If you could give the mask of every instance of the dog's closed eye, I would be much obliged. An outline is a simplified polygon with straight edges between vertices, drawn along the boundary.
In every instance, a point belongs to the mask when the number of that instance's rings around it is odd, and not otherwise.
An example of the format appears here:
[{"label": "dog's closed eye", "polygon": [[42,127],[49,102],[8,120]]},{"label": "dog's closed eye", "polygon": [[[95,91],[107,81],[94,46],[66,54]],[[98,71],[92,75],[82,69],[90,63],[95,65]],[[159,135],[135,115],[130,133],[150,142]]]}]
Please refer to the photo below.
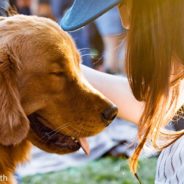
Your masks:
[{"label": "dog's closed eye", "polygon": [[64,77],[65,75],[66,74],[62,71],[57,71],[59,72],[51,72],[48,74],[53,75],[54,75],[58,77]]},{"label": "dog's closed eye", "polygon": [[64,72],[67,72],[63,69],[64,68],[59,65],[61,64],[55,63],[50,64],[52,65],[51,68],[50,72],[49,70],[49,75],[54,76],[60,77],[64,77],[66,73]]}]

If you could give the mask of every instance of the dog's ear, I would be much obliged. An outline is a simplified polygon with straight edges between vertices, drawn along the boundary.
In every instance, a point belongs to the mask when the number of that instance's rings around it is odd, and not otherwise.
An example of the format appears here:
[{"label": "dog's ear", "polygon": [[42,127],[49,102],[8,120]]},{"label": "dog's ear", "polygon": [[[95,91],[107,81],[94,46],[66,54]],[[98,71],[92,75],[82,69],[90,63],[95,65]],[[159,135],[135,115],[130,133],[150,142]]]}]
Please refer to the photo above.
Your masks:
[{"label": "dog's ear", "polygon": [[0,52],[0,144],[5,145],[14,145],[20,143],[27,135],[29,128],[29,122],[23,109],[21,105],[20,98],[20,96],[17,84],[18,79],[17,76],[18,67],[16,62],[12,61],[7,53],[1,49]]}]

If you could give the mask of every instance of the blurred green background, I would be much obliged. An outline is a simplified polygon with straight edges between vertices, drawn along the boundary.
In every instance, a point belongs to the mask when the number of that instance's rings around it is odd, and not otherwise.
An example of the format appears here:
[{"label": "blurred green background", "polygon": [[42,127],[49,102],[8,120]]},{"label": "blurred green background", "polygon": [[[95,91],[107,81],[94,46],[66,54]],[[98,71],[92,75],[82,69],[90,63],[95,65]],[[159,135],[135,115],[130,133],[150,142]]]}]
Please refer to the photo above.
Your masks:
[{"label": "blurred green background", "polygon": [[[137,184],[138,183],[134,176],[130,173],[127,159],[119,158],[105,157],[98,160],[89,162],[88,164],[83,165],[79,167],[70,168],[68,169],[56,172],[44,174],[40,174],[23,178],[23,184],[133,184]],[[138,173],[140,179],[143,184],[154,184],[155,171],[156,165],[156,158],[145,158],[141,160],[140,160],[139,164]]]}]

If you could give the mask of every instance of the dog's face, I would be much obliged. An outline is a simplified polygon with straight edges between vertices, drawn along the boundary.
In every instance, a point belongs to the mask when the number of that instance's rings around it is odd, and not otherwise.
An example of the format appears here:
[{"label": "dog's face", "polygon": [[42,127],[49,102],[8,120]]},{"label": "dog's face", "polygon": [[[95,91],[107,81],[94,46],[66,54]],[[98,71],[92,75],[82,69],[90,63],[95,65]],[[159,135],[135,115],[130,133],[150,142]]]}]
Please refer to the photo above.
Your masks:
[{"label": "dog's face", "polygon": [[[18,106],[20,116],[15,127],[18,131],[12,134],[14,138],[3,141],[6,145],[20,142],[26,135],[30,124],[30,129],[28,137],[35,145],[47,151],[61,154],[76,151],[82,146],[85,151],[88,152],[88,146],[84,137],[95,135],[101,131],[113,120],[117,113],[117,108],[93,88],[89,84],[80,73],[80,56],[74,44],[68,34],[61,30],[57,24],[47,18],[30,17],[18,15],[12,17],[6,18],[0,21],[0,40],[2,51],[0,56],[0,60],[8,60],[9,65],[11,65],[8,78],[3,72],[2,77],[8,79],[14,78],[13,83],[18,93],[16,97],[20,95],[20,103]],[[4,63],[3,68],[7,67]],[[25,113],[28,118],[26,120]],[[12,96],[14,89],[12,89]]]}]

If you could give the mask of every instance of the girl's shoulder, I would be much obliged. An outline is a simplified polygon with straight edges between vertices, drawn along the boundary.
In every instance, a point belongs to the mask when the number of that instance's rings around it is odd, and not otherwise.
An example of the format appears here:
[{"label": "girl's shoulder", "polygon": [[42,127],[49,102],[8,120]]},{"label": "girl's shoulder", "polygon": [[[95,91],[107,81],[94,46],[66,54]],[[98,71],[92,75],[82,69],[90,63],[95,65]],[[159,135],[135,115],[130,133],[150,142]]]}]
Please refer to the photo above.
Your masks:
[{"label": "girl's shoulder", "polygon": [[[159,184],[176,183],[180,183],[184,182],[184,135],[183,135],[176,141],[174,143],[163,150],[162,151],[159,156],[157,163],[156,176],[155,180],[155,184]],[[173,129],[177,131],[182,130],[184,130],[184,103],[178,110],[170,123],[172,128]]]},{"label": "girl's shoulder", "polygon": [[171,145],[166,148],[161,152],[157,162],[156,176],[155,180],[155,184],[159,184],[176,183],[180,183],[184,182],[184,140],[184,136],[183,136],[180,138],[175,142]]}]

